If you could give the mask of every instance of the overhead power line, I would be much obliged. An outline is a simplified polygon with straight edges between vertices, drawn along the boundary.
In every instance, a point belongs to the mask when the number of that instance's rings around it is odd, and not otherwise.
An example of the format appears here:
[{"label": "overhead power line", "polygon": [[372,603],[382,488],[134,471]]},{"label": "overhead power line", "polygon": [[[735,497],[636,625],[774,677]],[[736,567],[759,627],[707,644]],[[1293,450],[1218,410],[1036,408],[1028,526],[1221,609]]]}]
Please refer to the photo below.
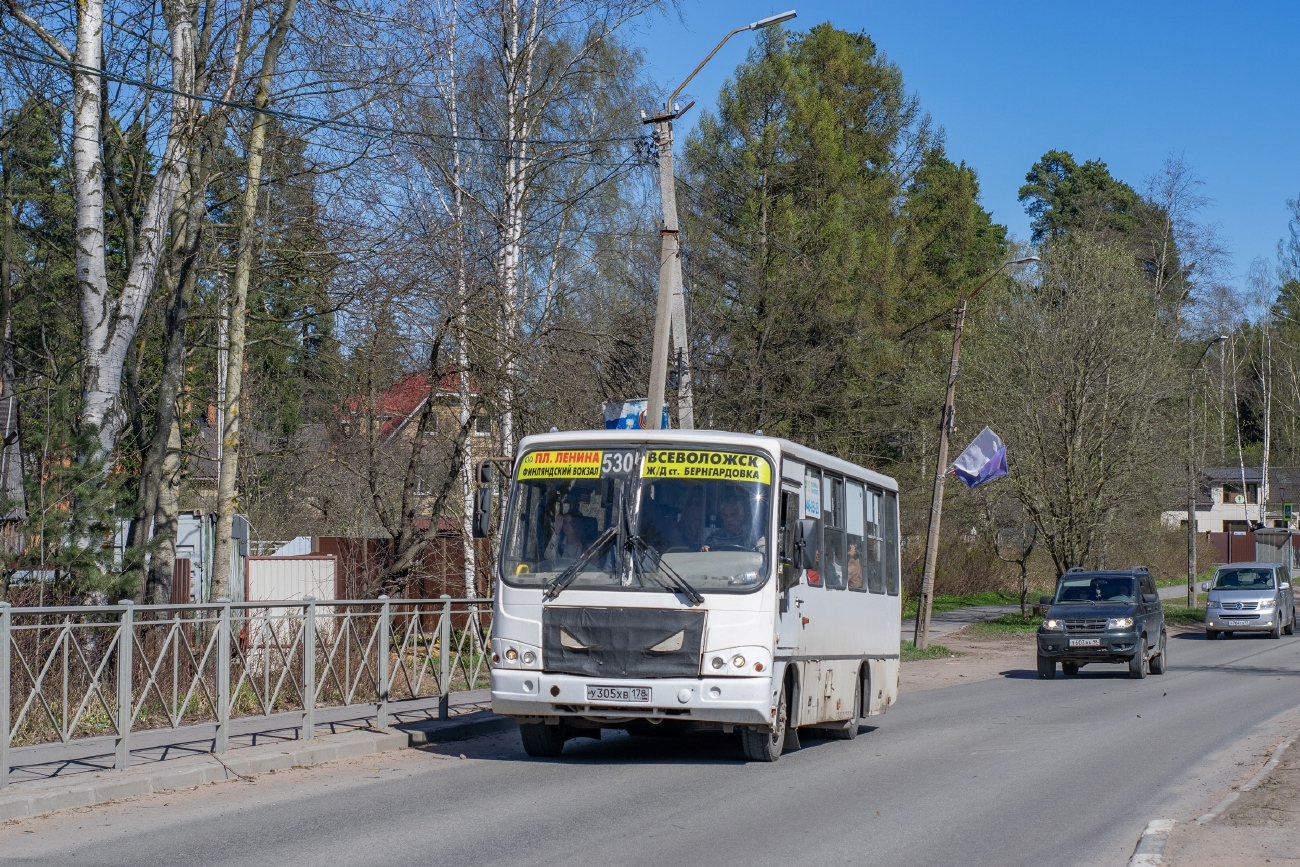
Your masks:
[{"label": "overhead power line", "polygon": [[[476,144],[519,145],[561,147],[588,146],[603,144],[649,143],[650,137],[646,134],[589,138],[552,139],[548,138],[517,138],[439,133],[392,127],[350,120],[328,118],[267,108],[261,113],[287,123],[294,123],[340,131],[423,140],[436,147],[452,150],[459,143]],[[224,100],[213,96],[177,90],[168,86],[46,55],[39,55],[7,45],[0,45],[0,53],[20,61],[35,63],[72,72],[82,72],[141,89],[172,96],[180,96],[213,105],[244,111],[257,111],[250,102]]]}]

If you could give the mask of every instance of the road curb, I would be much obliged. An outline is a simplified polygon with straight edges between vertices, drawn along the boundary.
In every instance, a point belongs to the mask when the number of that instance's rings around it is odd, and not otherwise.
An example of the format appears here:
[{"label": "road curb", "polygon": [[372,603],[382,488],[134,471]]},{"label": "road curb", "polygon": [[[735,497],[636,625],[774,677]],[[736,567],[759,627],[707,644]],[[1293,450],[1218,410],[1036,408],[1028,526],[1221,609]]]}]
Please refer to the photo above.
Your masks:
[{"label": "road curb", "polygon": [[1174,820],[1162,819],[1150,821],[1138,840],[1133,854],[1128,862],[1128,867],[1160,867],[1163,863],[1163,855],[1167,842],[1169,834],[1174,824]]},{"label": "road curb", "polygon": [[1196,819],[1195,823],[1199,825],[1206,824],[1222,813],[1233,802],[1238,799],[1241,792],[1249,791],[1258,785],[1278,764],[1283,753],[1300,736],[1300,732],[1289,736],[1273,750],[1268,760],[1262,768],[1258,771],[1244,784],[1239,788],[1230,792],[1208,812]]},{"label": "road curb", "polygon": [[169,791],[248,777],[274,770],[312,766],[344,759],[473,738],[514,729],[514,720],[484,711],[463,718],[402,725],[388,731],[363,730],[319,737],[312,740],[236,750],[222,755],[208,754],[135,767],[122,772],[106,771],[80,777],[74,784],[67,779],[11,784],[0,795],[0,822],[24,818],[72,808],[88,807],[135,796]]}]

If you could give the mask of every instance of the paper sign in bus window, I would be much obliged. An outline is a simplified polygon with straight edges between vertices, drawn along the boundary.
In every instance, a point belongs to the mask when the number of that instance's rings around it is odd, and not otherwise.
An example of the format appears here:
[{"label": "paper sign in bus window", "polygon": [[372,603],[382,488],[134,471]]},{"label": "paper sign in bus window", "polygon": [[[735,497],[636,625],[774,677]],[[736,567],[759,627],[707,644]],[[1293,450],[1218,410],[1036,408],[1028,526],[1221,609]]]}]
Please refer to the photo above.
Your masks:
[{"label": "paper sign in bus window", "polygon": [[518,480],[557,478],[565,479],[576,478],[600,478],[603,450],[550,450],[529,452],[521,461],[518,473]]},{"label": "paper sign in bus window", "polygon": [[805,505],[804,512],[806,518],[820,519],[821,515],[821,479],[816,475],[810,472],[805,478]]}]

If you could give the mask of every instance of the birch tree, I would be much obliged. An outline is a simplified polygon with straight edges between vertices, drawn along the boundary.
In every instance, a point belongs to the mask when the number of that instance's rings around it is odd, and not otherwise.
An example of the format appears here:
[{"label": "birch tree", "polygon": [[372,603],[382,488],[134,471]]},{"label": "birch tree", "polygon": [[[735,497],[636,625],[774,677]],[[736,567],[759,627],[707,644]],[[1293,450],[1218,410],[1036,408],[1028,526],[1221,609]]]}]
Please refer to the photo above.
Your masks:
[{"label": "birch tree", "polygon": [[82,327],[83,371],[80,414],[82,427],[97,434],[98,453],[88,458],[109,462],[122,424],[122,409],[119,401],[124,363],[153,288],[174,199],[187,167],[198,105],[193,97],[196,38],[195,9],[182,0],[162,0],[162,11],[167,33],[170,64],[170,118],[154,176],[130,250],[130,268],[121,286],[110,286],[106,262],[104,133],[105,9],[103,0],[79,0],[75,5],[75,40],[71,46],[23,7],[19,0],[5,0],[6,10],[69,68],[73,92],[73,131],[71,147],[74,173],[76,269]]}]

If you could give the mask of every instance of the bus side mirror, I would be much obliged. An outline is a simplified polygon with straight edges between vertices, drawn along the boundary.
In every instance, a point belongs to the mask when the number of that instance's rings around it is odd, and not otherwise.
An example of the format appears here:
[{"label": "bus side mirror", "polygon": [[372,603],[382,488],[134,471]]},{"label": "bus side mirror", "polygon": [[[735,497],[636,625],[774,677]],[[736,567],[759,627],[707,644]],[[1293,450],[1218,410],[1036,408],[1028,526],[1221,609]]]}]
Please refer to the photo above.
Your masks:
[{"label": "bus side mirror", "polygon": [[799,519],[795,525],[794,564],[797,569],[804,570],[817,568],[818,541],[817,536],[817,522],[813,519]]},{"label": "bus side mirror", "polygon": [[491,526],[491,509],[492,503],[491,484],[491,463],[486,461],[479,466],[479,480],[480,484],[475,493],[475,501],[472,525],[472,533],[474,538],[489,538]]}]

